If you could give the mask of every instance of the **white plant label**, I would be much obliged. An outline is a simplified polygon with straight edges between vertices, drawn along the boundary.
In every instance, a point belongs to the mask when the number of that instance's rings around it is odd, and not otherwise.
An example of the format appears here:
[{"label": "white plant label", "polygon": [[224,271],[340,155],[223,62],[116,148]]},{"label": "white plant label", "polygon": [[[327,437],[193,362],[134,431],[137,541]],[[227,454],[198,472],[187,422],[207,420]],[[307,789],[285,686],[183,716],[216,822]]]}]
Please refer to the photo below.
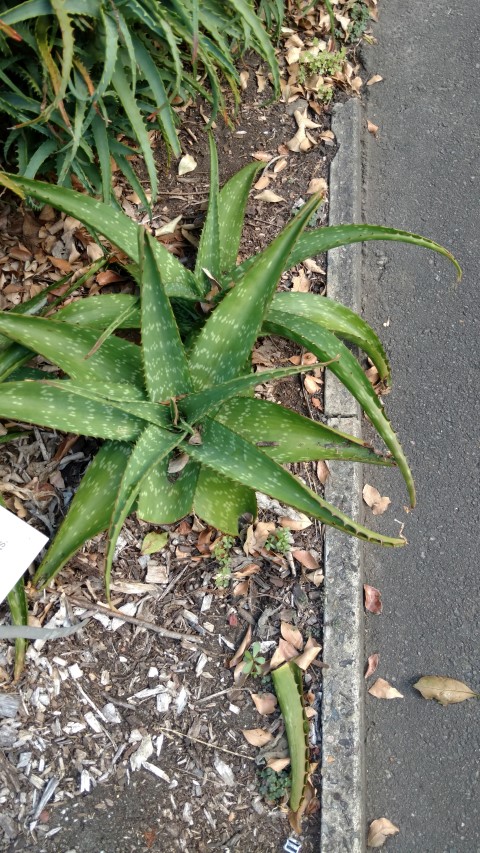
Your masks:
[{"label": "white plant label", "polygon": [[0,506],[0,602],[3,601],[48,541],[48,537],[38,531],[4,508]]}]

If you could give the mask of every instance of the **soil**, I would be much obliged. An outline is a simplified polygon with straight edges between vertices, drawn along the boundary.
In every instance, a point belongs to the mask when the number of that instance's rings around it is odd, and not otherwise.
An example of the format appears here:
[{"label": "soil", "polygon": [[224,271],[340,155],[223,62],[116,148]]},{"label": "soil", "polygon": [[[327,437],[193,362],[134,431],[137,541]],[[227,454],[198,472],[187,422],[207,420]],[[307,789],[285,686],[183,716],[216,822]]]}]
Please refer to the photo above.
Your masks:
[{"label": "soil", "polygon": [[[121,534],[113,574],[113,604],[144,625],[115,620],[101,611],[103,536],[87,544],[45,594],[30,590],[31,611],[41,625],[83,624],[71,637],[29,646],[26,671],[19,684],[9,687],[9,694],[19,700],[17,710],[0,721],[0,822],[4,850],[110,853],[141,851],[280,851],[289,837],[297,838],[288,824],[286,799],[273,804],[260,795],[258,775],[269,755],[287,755],[281,715],[259,716],[250,694],[273,691],[269,678],[258,676],[234,682],[229,662],[249,627],[268,660],[279,642],[282,621],[299,628],[304,638],[321,639],[322,588],[313,576],[321,566],[321,528],[316,524],[291,532],[291,550],[287,555],[248,545],[249,520],[228,553],[232,572],[254,565],[258,572],[222,591],[214,583],[219,567],[212,550],[216,535],[191,516],[168,530],[168,545],[158,554],[141,557],[141,543],[152,527],[130,518]],[[331,140],[320,140],[320,133],[329,127],[328,110],[318,116],[317,144],[307,153],[291,154],[283,146],[297,131],[291,104],[265,104],[267,93],[257,95],[255,69],[247,64],[251,76],[233,130],[218,122],[215,130],[222,183],[259,152],[286,159],[286,167],[273,178],[270,188],[285,200],[274,204],[252,198],[248,206],[241,256],[258,251],[277,234],[306,196],[310,179],[326,177],[335,148]],[[42,472],[42,463],[53,460],[63,438],[38,430],[2,449],[1,468],[23,474],[5,497],[49,534],[62,516],[93,447],[81,439],[69,449],[71,460]],[[159,160],[163,181],[160,201],[153,210],[154,229],[181,214],[183,222],[175,234],[163,239],[182,260],[189,261],[189,238],[197,239],[208,195],[207,144],[202,116],[193,106],[184,117],[181,133],[182,148],[196,158],[197,170],[182,178]],[[307,393],[302,379],[258,387],[259,394],[321,419],[321,379],[316,394]],[[256,360],[259,371],[301,352],[266,338],[259,347]],[[318,849],[320,815],[314,801],[311,814],[304,819],[300,840],[304,853]],[[321,695],[321,665],[313,664],[304,676],[317,712]],[[266,728],[273,737],[264,752],[246,742],[241,729]],[[288,523],[287,512],[267,500],[260,518],[278,528]],[[50,484],[55,469],[61,474],[42,503],[29,487],[34,478]],[[0,649],[0,678],[6,686],[11,678],[12,648]],[[311,714],[312,762],[320,756],[319,715]],[[311,487],[322,490],[315,466],[293,466]],[[311,291],[324,292],[325,274],[308,270]],[[121,199],[126,210],[146,219],[132,200]],[[317,225],[327,223],[327,202],[321,209]],[[281,288],[292,288],[291,273],[282,280]],[[177,638],[156,634],[154,626],[173,633]],[[325,271],[325,259],[316,258],[317,265]]]}]

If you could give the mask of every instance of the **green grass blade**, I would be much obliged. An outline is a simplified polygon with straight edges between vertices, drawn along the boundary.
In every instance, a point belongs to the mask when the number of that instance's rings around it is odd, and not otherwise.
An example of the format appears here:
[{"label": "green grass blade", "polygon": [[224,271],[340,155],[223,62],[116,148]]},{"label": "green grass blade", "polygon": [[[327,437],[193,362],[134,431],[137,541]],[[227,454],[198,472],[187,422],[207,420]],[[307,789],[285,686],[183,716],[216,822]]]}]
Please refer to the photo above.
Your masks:
[{"label": "green grass blade", "polygon": [[[104,235],[107,239],[138,263],[138,232],[141,227],[135,223],[121,211],[88,196],[68,189],[43,182],[26,179],[18,175],[10,175],[0,172],[0,183],[24,198],[27,194],[36,200],[62,211],[78,219],[89,229]],[[160,264],[167,295],[193,299],[200,295],[192,273],[188,270],[160,243],[156,240],[154,252]]]},{"label": "green grass blade", "polygon": [[275,499],[346,533],[372,543],[394,546],[405,545],[405,539],[385,537],[358,524],[310,490],[280,465],[270,458],[254,445],[217,422],[207,418],[202,429],[202,445],[191,445],[184,441],[182,448],[193,458],[223,475]]},{"label": "green grass blade", "polygon": [[303,416],[294,411],[274,403],[259,399],[242,397],[233,399],[224,404],[214,418],[233,431],[260,447],[265,454],[280,463],[322,460],[343,460],[382,465],[393,465],[392,461],[379,454],[360,439],[338,431],[322,423]]},{"label": "green grass blade", "polygon": [[266,32],[259,18],[245,0],[232,0],[231,5],[246,22],[252,31],[261,53],[268,63],[272,72],[275,95],[278,97],[281,91],[278,65],[273,47],[269,36]]},{"label": "green grass blade", "polygon": [[297,811],[301,804],[304,794],[309,772],[309,724],[304,710],[302,676],[301,670],[293,663],[288,662],[271,672],[273,684],[284,722],[289,748],[291,767],[291,787],[289,805],[293,812]]},{"label": "green grass blade", "polygon": [[168,459],[164,459],[161,463],[154,467],[145,477],[141,485],[137,503],[137,515],[140,519],[156,524],[171,524],[183,518],[192,511],[194,496],[200,469],[200,464],[190,459],[175,480],[169,473],[168,475]]},{"label": "green grass blade", "polygon": [[175,433],[160,429],[156,426],[149,425],[142,433],[137,443],[130,454],[117,494],[109,528],[107,553],[105,560],[105,584],[108,601],[110,597],[110,579],[115,547],[123,523],[132,509],[140,490],[142,480],[151,468],[156,465],[173,450],[183,437],[181,433]]},{"label": "green grass blade", "polygon": [[220,274],[220,255],[221,247],[219,233],[219,184],[217,150],[211,133],[208,133],[210,160],[210,184],[209,199],[205,223],[203,227],[197,254],[195,269],[196,280],[203,280],[205,293],[210,289],[209,281],[203,270],[207,270],[217,280]]},{"label": "green grass blade", "polygon": [[390,382],[390,367],[387,355],[379,338],[370,326],[352,310],[328,298],[311,293],[289,293],[285,292],[276,294],[272,302],[272,310],[306,318],[325,327],[342,339],[350,342],[364,351],[376,367],[382,380]]},{"label": "green grass blade", "polygon": [[127,381],[141,386],[143,382],[141,355],[139,347],[120,338],[110,337],[91,357],[87,357],[98,340],[98,334],[93,330],[82,328],[75,328],[70,324],[41,317],[21,315],[10,312],[0,312],[0,332],[6,335],[16,342],[31,349],[57,365],[74,379],[85,382],[91,379],[116,382]]},{"label": "green grass blade", "polygon": [[85,542],[108,527],[113,510],[118,489],[132,449],[127,445],[108,441],[100,449],[90,464],[70,505],[68,512],[35,575],[34,582],[43,586],[49,583],[68,561]]},{"label": "green grass blade", "polygon": [[140,238],[139,253],[140,257],[142,353],[146,385],[151,402],[159,402],[189,392],[192,387],[187,360],[173,312],[163,284],[161,270],[153,252],[154,239],[144,231],[138,233]]},{"label": "green grass blade", "polygon": [[412,506],[415,506],[415,489],[411,472],[399,441],[392,428],[380,402],[364,372],[350,350],[328,330],[302,317],[271,311],[264,328],[267,333],[279,335],[295,341],[306,348],[319,358],[326,359],[339,355],[338,361],[332,362],[329,368],[356,399],[371,421],[393,456],[405,480]]},{"label": "green grass blade", "polygon": [[132,414],[125,413],[112,404],[91,400],[87,401],[81,396],[68,389],[68,382],[64,390],[49,383],[32,381],[0,382],[0,418],[30,423],[52,429],[100,438],[114,438],[124,441],[134,440],[145,426],[144,421]]},{"label": "green grass blade", "polygon": [[300,234],[320,201],[319,196],[314,196],[280,234],[257,258],[240,283],[228,293],[208,319],[193,345],[190,358],[192,381],[199,390],[236,377],[243,371],[261,327],[264,315],[272,299],[287,258]]},{"label": "green grass blade", "polygon": [[139,143],[151,185],[152,195],[152,201],[156,200],[158,192],[158,187],[157,172],[150,141],[147,132],[142,116],[136,102],[134,91],[131,89],[119,58],[117,62],[112,78],[112,84],[126,114]]},{"label": "green grass blade", "polygon": [[401,230],[381,226],[353,224],[354,225],[336,225],[313,230],[303,234],[296,244],[291,253],[285,268],[289,269],[306,259],[338,247],[349,244],[374,240],[381,240],[408,243],[421,247],[427,248],[445,257],[453,263],[457,271],[458,278],[461,279],[461,269],[457,261],[449,251],[437,243],[425,237]]},{"label": "green grass blade", "polygon": [[264,164],[255,162],[247,165],[233,176],[223,187],[219,194],[218,205],[219,238],[220,250],[220,271],[225,272],[235,265],[237,260],[244,221],[245,211],[249,193],[254,179]]},{"label": "green grass blade", "polygon": [[91,125],[100,169],[102,184],[102,193],[104,203],[108,204],[111,198],[112,186],[112,176],[109,141],[105,122],[99,114],[95,114]]},{"label": "green grass blade", "polygon": [[238,536],[239,518],[249,512],[255,519],[257,512],[257,504],[254,490],[218,473],[212,469],[202,466],[199,475],[193,502],[193,508],[196,514],[209,525],[222,532],[234,536]]}]

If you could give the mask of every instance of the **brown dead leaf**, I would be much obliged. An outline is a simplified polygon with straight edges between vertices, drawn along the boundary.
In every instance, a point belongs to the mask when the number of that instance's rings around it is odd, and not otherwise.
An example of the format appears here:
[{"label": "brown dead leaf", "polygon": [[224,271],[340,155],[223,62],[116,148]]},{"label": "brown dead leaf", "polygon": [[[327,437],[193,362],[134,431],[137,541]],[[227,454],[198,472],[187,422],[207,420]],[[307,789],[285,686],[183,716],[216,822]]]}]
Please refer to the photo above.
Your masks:
[{"label": "brown dead leaf", "polygon": [[378,667],[379,661],[379,653],[374,653],[368,657],[367,666],[365,673],[364,678],[367,679],[373,675]]},{"label": "brown dead leaf", "polygon": [[312,395],[318,392],[322,385],[322,382],[315,377],[307,374],[304,378],[304,385],[305,389],[308,393]]},{"label": "brown dead leaf", "polygon": [[278,203],[286,200],[271,190],[266,189],[254,197],[255,200],[263,201],[269,203]]},{"label": "brown dead leaf", "polygon": [[251,645],[252,635],[252,627],[249,625],[243,639],[240,644],[237,650],[232,658],[229,662],[229,668],[236,666],[239,662],[243,660],[244,653],[247,648]]},{"label": "brown dead leaf", "polygon": [[255,693],[251,693],[251,697],[255,705],[258,712],[262,715],[268,715],[275,712],[277,701],[276,695],[268,692],[259,694]]},{"label": "brown dead leaf", "polygon": [[266,80],[265,76],[258,72],[255,72],[256,77],[257,81],[257,92],[261,94],[264,90],[266,85]]},{"label": "brown dead leaf", "polygon": [[447,677],[437,676],[423,676],[413,685],[416,690],[418,690],[425,699],[434,699],[444,706],[459,703],[467,700],[471,698],[479,698],[480,694],[476,693],[469,687],[459,680]]},{"label": "brown dead leaf", "polygon": [[391,502],[390,498],[381,495],[377,489],[366,483],[362,493],[364,502],[371,508],[374,515],[380,515],[384,513],[390,504]]},{"label": "brown dead leaf", "polygon": [[376,137],[379,129],[379,127],[369,120],[367,120],[367,129],[372,135]]},{"label": "brown dead leaf", "polygon": [[308,293],[310,289],[310,282],[308,278],[302,269],[297,276],[292,276],[292,287],[291,289],[293,292]]},{"label": "brown dead leaf", "polygon": [[309,271],[325,275],[326,273],[325,269],[319,266],[314,259],[308,259],[304,260],[304,264]]},{"label": "brown dead leaf", "polygon": [[178,175],[182,176],[191,172],[196,169],[198,165],[193,156],[189,154],[185,154],[180,160],[178,166]]},{"label": "brown dead leaf", "polygon": [[260,566],[255,563],[250,563],[242,569],[232,573],[233,578],[247,578],[251,576],[260,572]]},{"label": "brown dead leaf", "polygon": [[233,586],[233,596],[235,597],[244,596],[248,595],[249,587],[249,579],[244,580],[237,583]]},{"label": "brown dead leaf", "polygon": [[295,662],[302,670],[306,671],[311,664],[316,658],[320,652],[322,647],[311,636],[306,643],[304,651],[299,656],[295,658]]},{"label": "brown dead leaf", "polygon": [[294,658],[298,655],[298,650],[291,644],[282,638],[279,641],[278,646],[273,655],[270,662],[270,669],[275,669],[283,663]]},{"label": "brown dead leaf", "polygon": [[304,549],[292,550],[292,556],[305,568],[310,571],[320,568],[317,560],[311,551],[303,550]]},{"label": "brown dead leaf", "polygon": [[270,183],[270,178],[266,175],[264,175],[259,178],[259,180],[254,184],[254,188],[260,191],[268,187]]},{"label": "brown dead leaf", "polygon": [[381,818],[376,820],[375,820],[370,824],[367,841],[367,847],[372,848],[379,848],[383,846],[387,838],[387,837],[395,835],[401,830],[397,827],[386,818]]},{"label": "brown dead leaf", "polygon": [[280,172],[287,167],[288,163],[287,158],[283,157],[275,163],[273,167],[273,172],[276,174],[280,173]]},{"label": "brown dead leaf", "polygon": [[321,193],[325,195],[328,193],[328,184],[324,178],[313,178],[310,182],[306,191],[308,195],[317,193]]},{"label": "brown dead leaf", "polygon": [[273,735],[269,731],[258,728],[253,729],[245,729],[241,730],[243,735],[249,744],[258,747],[264,746],[268,743],[273,739]]},{"label": "brown dead leaf", "polygon": [[290,764],[290,760],[289,756],[284,758],[269,758],[267,761],[267,766],[276,772],[280,772]]},{"label": "brown dead leaf", "polygon": [[379,677],[368,691],[373,696],[380,699],[389,699],[404,698],[402,694],[385,680]]},{"label": "brown dead leaf", "polygon": [[306,574],[306,579],[317,587],[321,586],[324,581],[324,575],[321,569],[317,569],[316,571]]},{"label": "brown dead leaf", "polygon": [[374,587],[364,583],[364,605],[366,610],[378,616],[382,612],[383,606],[381,600],[381,594],[379,590]]},{"label": "brown dead leaf", "polygon": [[240,83],[242,90],[246,90],[248,86],[248,81],[250,76],[248,71],[244,70],[239,73]]},{"label": "brown dead leaf", "polygon": [[323,460],[317,461],[317,467],[316,472],[319,480],[324,486],[330,475],[330,470],[327,463]]},{"label": "brown dead leaf", "polygon": [[290,623],[282,621],[281,624],[281,634],[284,639],[298,650],[302,649],[303,643],[303,638],[301,633],[299,629],[294,627]]},{"label": "brown dead leaf", "polygon": [[371,86],[382,81],[383,77],[379,74],[375,74],[368,80],[366,84],[367,86]]},{"label": "brown dead leaf", "polygon": [[295,531],[302,531],[306,529],[311,526],[313,522],[305,515],[301,513],[297,513],[298,517],[294,519],[289,517],[281,517],[279,520],[281,526],[288,529]]},{"label": "brown dead leaf", "polygon": [[272,159],[273,155],[267,152],[263,151],[257,151],[252,154],[252,157],[256,160],[263,162],[268,162]]}]

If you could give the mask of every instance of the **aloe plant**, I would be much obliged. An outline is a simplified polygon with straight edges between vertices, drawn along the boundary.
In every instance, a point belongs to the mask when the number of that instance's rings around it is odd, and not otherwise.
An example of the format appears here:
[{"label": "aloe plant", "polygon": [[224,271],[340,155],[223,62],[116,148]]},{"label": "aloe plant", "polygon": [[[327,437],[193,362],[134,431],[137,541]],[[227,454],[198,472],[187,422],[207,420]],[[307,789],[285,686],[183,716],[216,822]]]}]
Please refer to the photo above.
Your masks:
[{"label": "aloe plant", "polygon": [[[46,585],[87,539],[108,528],[108,545],[105,567],[107,597],[116,540],[125,518],[133,511],[143,520],[157,524],[173,523],[192,511],[224,534],[237,535],[239,516],[256,513],[255,490],[266,494],[344,532],[381,545],[402,546],[404,539],[385,536],[364,527],[321,498],[283,467],[287,462],[331,459],[400,466],[413,504],[415,500],[413,481],[405,456],[380,403],[356,358],[342,341],[353,342],[366,352],[386,382],[391,373],[382,344],[372,329],[353,312],[321,296],[275,292],[281,274],[294,263],[343,243],[376,239],[398,240],[428,247],[456,262],[439,244],[409,233],[375,226],[344,226],[304,231],[321,198],[313,197],[270,245],[249,261],[235,267],[248,193],[258,166],[248,164],[219,191],[216,149],[210,139],[211,167],[210,202],[193,273],[185,268],[142,228],[120,212],[91,198],[63,188],[3,173],[0,182],[9,188],[73,215],[94,231],[101,233],[131,257],[130,269],[139,285],[140,295],[102,295],[75,302],[49,318],[0,311],[0,335],[12,342],[0,350],[0,417],[93,436],[105,441],[88,469],[66,516],[33,580]],[[388,454],[376,453],[367,443],[277,405],[251,396],[260,378],[251,372],[250,357],[258,336],[274,333],[304,345],[341,380],[359,402],[387,446]],[[22,367],[28,354],[38,354],[59,368],[61,377]],[[261,381],[276,380],[311,368],[278,368],[262,374]],[[141,340],[139,345],[115,335],[118,328],[140,328]],[[209,305],[206,313],[195,309],[199,300]],[[211,297],[212,279],[217,282],[219,293]]]}]

